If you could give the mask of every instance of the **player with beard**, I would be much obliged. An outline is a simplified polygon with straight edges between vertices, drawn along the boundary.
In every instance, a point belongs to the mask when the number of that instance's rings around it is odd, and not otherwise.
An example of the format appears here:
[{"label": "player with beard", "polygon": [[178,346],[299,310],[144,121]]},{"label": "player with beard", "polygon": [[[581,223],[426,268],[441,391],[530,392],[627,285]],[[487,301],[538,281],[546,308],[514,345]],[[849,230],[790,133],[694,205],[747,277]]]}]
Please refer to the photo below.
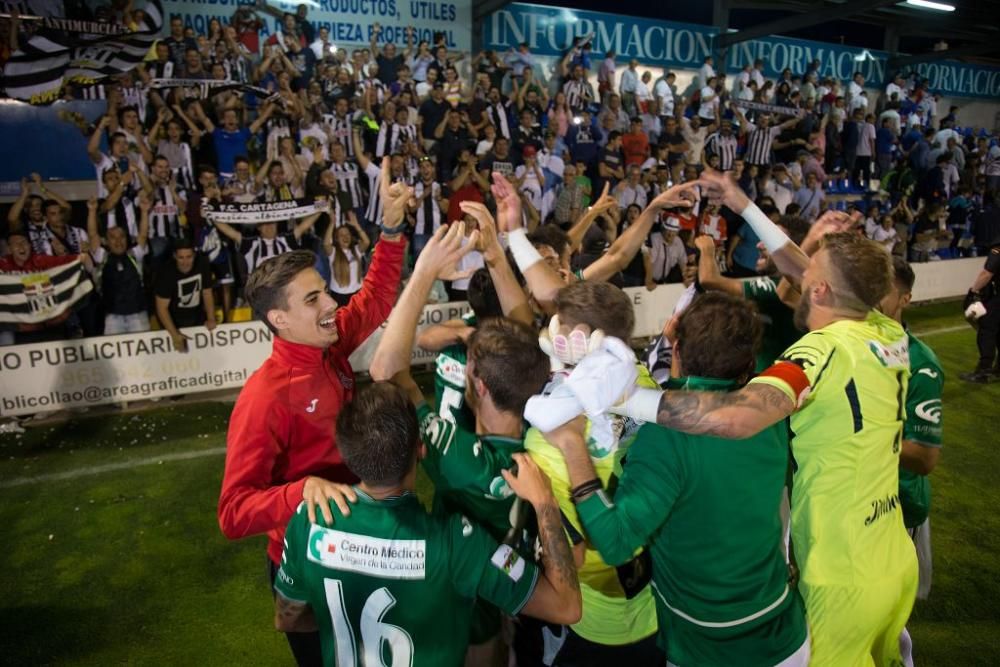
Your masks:
[{"label": "player with beard", "polygon": [[[317,504],[330,522],[328,501],[334,480],[353,481],[353,474],[344,467],[331,425],[354,392],[354,376],[348,357],[388,317],[396,297],[405,250],[403,236],[405,203],[413,191],[401,184],[389,185],[389,159],[382,162],[381,197],[384,204],[383,234],[360,292],[343,308],[338,308],[315,266],[315,255],[305,250],[286,253],[261,264],[250,277],[245,290],[248,303],[274,334],[272,354],[247,382],[234,407],[227,437],[227,457],[218,508],[219,526],[229,539],[268,533],[268,565],[272,583],[281,559],[284,528],[303,500],[312,523]],[[321,664],[318,632],[287,634],[293,654],[299,664]]]},{"label": "player with beard", "polygon": [[619,409],[636,418],[688,433],[716,435],[732,439],[745,438],[789,417],[795,468],[792,496],[792,541],[801,576],[799,586],[806,604],[814,666],[875,663],[889,666],[900,662],[899,636],[908,618],[917,588],[917,560],[905,528],[898,496],[898,469],[902,444],[909,361],[906,335],[901,326],[875,309],[890,290],[893,276],[890,258],[880,246],[852,232],[829,234],[811,259],[796,246],[726,176],[706,170],[699,182],[752,225],[784,274],[802,285],[796,323],[810,331],[782,355],[778,362],[733,393],[637,389]]}]

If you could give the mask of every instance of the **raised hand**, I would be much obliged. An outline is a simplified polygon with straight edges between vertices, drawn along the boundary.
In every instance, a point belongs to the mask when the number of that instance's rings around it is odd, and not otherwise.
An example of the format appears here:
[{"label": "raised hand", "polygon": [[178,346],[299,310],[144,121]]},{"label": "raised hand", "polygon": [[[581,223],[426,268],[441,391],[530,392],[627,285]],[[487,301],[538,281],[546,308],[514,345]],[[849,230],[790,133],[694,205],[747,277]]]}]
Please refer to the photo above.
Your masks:
[{"label": "raised hand", "polygon": [[698,186],[701,185],[700,181],[691,181],[686,183],[676,184],[658,195],[650,202],[649,207],[654,209],[677,208],[689,208],[696,202],[697,196],[695,191]]},{"label": "raised hand", "polygon": [[98,201],[96,197],[92,197],[87,200],[87,204],[88,212],[96,213],[98,209]]},{"label": "raised hand", "polygon": [[694,239],[695,247],[703,254],[715,255],[715,243],[713,237],[706,235],[700,235]]},{"label": "raised hand", "polygon": [[468,238],[467,243],[462,244],[465,237],[465,222],[459,221],[446,228],[442,227],[437,230],[420,254],[414,269],[415,275],[418,271],[422,274],[429,273],[438,279],[446,281],[467,277],[468,272],[460,272],[456,270],[456,265],[461,258],[476,248],[479,238],[478,230],[473,232]]},{"label": "raised hand", "polygon": [[484,204],[468,200],[460,202],[460,208],[463,213],[473,216],[478,223],[479,241],[478,248],[483,255],[486,262],[491,263],[500,259],[504,251],[499,242],[496,225],[492,215]]},{"label": "raised hand", "polygon": [[391,183],[391,158],[386,156],[382,159],[379,189],[383,204],[383,227],[390,229],[400,226],[404,218],[407,204],[413,195],[413,190],[404,183]]},{"label": "raised hand", "polygon": [[500,172],[492,172],[493,182],[491,190],[497,205],[497,214],[499,229],[504,232],[509,232],[522,227],[521,199],[518,192],[508,180]]},{"label": "raised hand", "polygon": [[698,180],[693,182],[706,188],[710,200],[718,200],[733,211],[739,213],[745,209],[750,200],[731,176],[727,173],[706,168]]}]

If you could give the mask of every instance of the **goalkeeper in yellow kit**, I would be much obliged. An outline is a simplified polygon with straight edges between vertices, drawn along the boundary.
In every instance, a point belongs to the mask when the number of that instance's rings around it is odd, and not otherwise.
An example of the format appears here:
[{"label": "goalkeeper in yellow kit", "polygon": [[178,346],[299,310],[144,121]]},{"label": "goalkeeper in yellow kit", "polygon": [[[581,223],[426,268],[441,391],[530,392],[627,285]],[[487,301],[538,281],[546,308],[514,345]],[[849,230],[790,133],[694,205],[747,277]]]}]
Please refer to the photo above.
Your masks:
[{"label": "goalkeeper in yellow kit", "polygon": [[797,324],[809,331],[771,366],[737,392],[708,392],[637,390],[618,411],[680,431],[744,438],[789,417],[794,471],[792,498],[792,540],[801,575],[799,588],[805,601],[814,666],[901,665],[898,638],[910,614],[917,586],[917,560],[904,526],[898,495],[898,470],[908,372],[907,336],[901,326],[874,309],[892,285],[893,273],[889,256],[877,245],[852,232],[830,234],[810,259],[724,176],[709,172],[700,182],[752,225],[785,275],[800,281],[802,295],[796,315]]}]

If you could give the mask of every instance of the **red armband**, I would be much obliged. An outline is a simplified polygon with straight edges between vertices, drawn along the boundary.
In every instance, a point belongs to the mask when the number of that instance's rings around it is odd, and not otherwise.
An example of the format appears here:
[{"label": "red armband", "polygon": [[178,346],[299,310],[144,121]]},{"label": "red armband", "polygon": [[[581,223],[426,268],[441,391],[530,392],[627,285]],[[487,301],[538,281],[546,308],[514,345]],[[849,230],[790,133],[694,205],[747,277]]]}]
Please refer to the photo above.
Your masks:
[{"label": "red armband", "polygon": [[772,377],[780,380],[786,384],[792,391],[795,397],[796,407],[800,406],[808,394],[811,387],[810,382],[802,367],[794,362],[788,361],[778,361],[771,366],[760,373],[758,377]]}]

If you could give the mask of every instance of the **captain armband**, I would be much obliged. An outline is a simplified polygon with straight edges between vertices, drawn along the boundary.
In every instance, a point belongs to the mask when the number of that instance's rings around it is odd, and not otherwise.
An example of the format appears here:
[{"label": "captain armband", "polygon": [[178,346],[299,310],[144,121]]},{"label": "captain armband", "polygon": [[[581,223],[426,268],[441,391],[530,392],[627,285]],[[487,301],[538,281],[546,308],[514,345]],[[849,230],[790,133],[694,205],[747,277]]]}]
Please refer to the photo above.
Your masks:
[{"label": "captain armband", "polygon": [[778,379],[789,388],[793,394],[796,407],[801,407],[811,388],[810,382],[803,368],[798,364],[792,361],[783,360],[775,363],[757,376]]}]

